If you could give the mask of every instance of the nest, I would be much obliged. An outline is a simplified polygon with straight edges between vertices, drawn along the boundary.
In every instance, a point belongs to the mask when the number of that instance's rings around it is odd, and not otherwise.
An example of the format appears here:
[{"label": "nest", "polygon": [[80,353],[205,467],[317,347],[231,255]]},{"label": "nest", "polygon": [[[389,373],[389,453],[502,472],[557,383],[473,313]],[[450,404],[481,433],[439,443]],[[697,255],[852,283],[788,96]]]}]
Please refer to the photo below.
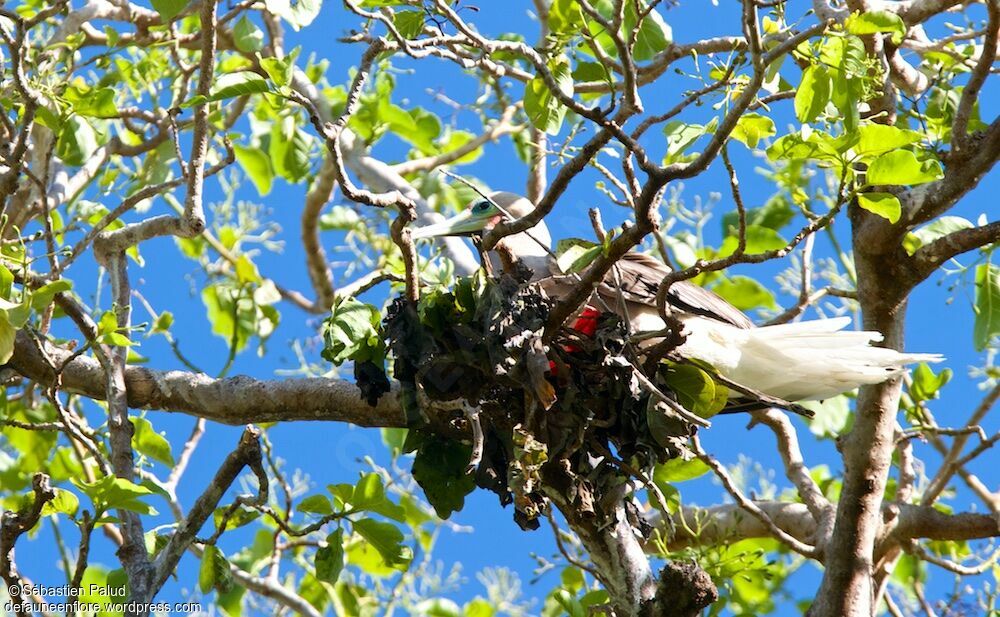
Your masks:
[{"label": "nest", "polygon": [[[640,363],[626,323],[613,313],[592,314],[587,333],[566,326],[548,343],[542,341],[542,332],[554,302],[524,276],[506,274],[491,280],[481,273],[461,280],[452,289],[427,293],[415,307],[401,298],[393,302],[383,322],[383,334],[393,359],[393,374],[402,386],[401,399],[411,427],[405,450],[417,452],[413,473],[442,517],[460,508],[465,494],[476,485],[496,493],[503,505],[515,504],[515,520],[524,528],[535,528],[546,505],[546,491],[556,490],[579,511],[600,515],[603,503],[625,497],[634,484],[628,470],[647,472],[657,463],[688,454],[684,444],[696,428],[674,413],[636,377]],[[357,373],[362,389],[381,389],[384,377],[372,374],[369,366]],[[656,372],[651,381],[669,395],[669,387]],[[441,423],[448,425],[454,438],[442,436]],[[436,426],[430,431],[429,416]]]}]

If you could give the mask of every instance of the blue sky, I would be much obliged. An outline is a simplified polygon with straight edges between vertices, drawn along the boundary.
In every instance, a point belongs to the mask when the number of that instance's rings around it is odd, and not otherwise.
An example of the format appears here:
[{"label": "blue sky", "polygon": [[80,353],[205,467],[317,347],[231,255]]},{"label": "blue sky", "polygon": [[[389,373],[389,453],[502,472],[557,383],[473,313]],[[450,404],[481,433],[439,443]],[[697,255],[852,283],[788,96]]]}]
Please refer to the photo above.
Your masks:
[{"label": "blue sky", "polygon": [[[486,566],[507,566],[521,574],[526,595],[539,598],[558,581],[551,572],[536,585],[528,585],[535,563],[529,554],[554,555],[555,549],[549,529],[523,533],[512,521],[512,509],[500,509],[493,494],[476,491],[453,521],[472,528],[468,533],[443,532],[435,554],[445,565],[461,561],[467,583],[449,596],[461,602],[483,591],[473,575]],[[963,422],[980,395],[966,369],[982,361],[972,350],[971,288],[948,289],[953,280],[935,276],[917,289],[911,298],[907,324],[907,350],[944,353],[956,377],[933,407],[942,425]],[[157,239],[142,245],[146,268],[131,267],[134,286],[159,310],[171,310],[176,317],[174,333],[185,353],[211,374],[226,361],[226,342],[211,334],[196,282],[201,280],[195,264],[180,257],[172,239]],[[268,432],[288,471],[300,469],[307,473],[317,491],[329,483],[352,481],[366,466],[358,461],[367,456],[386,460],[378,431],[337,424],[298,423],[277,425]],[[310,289],[297,232],[304,190],[278,181],[270,195],[260,199],[247,182],[242,197],[263,203],[282,230],[279,238],[286,243],[281,254],[265,253],[255,260],[264,276],[273,276],[283,285],[304,291]],[[453,66],[434,60],[398,63],[415,73],[400,72],[394,102],[404,105],[422,105],[448,119],[452,112],[431,95],[438,91],[457,101],[470,100],[476,83]],[[344,83],[362,50],[334,41],[357,23],[332,0],[327,0],[316,22],[300,33],[287,32],[286,44],[331,60],[328,76],[332,83]],[[287,304],[282,306],[282,323],[268,344],[268,355],[259,359],[250,349],[239,356],[231,373],[274,379],[276,370],[297,367],[290,341],[315,337],[318,321]],[[734,465],[742,454],[774,470],[780,466],[771,437],[762,427],[747,431],[744,416],[726,416],[702,433],[705,446],[725,463]],[[620,223],[626,213],[612,205],[594,188],[595,174],[583,174],[571,186],[548,221],[555,238],[591,235],[586,209],[600,205],[608,226]],[[720,8],[701,0],[663,12],[679,41],[739,32],[733,3],[726,0]],[[240,428],[211,425],[181,488],[181,501],[190,505],[238,439]],[[461,170],[495,189],[523,192],[526,171],[507,140],[488,146],[482,159]],[[487,35],[520,30],[533,42],[537,28],[526,11],[529,4],[481,1],[477,15],[469,16]],[[732,148],[748,206],[759,205],[774,189],[753,170],[761,164],[741,147]],[[686,199],[721,192],[718,216],[732,207],[725,174],[719,162],[702,175],[683,184]],[[643,95],[649,111],[672,107],[681,91],[694,85],[692,79],[669,72]],[[1000,187],[995,173],[961,203],[954,213],[974,219],[982,212],[996,212],[993,196]],[[815,442],[798,418],[807,463],[839,468],[839,459],[831,441]],[[194,421],[182,415],[151,412],[152,421],[179,447]],[[686,502],[706,505],[722,501],[722,490],[706,477],[683,487]],[[20,553],[22,568],[38,582],[52,583],[44,574],[54,562],[54,554],[29,552],[27,545]],[[197,562],[188,555],[182,565],[179,582],[170,582],[161,599],[179,599],[196,585]],[[156,368],[182,368],[161,339],[144,341],[140,350]],[[806,567],[789,587],[807,599],[819,581],[816,569]],[[479,127],[476,113],[465,110],[454,114],[457,127],[475,132]],[[779,134],[793,121],[788,102],[776,106]],[[767,280],[785,266],[767,265],[743,270]],[[997,100],[993,88],[981,107],[984,119],[996,116]],[[391,159],[401,157],[399,145],[388,142],[375,153]],[[932,596],[950,588],[950,578],[939,574],[931,588]],[[681,119],[702,123],[713,110],[701,107]],[[720,228],[717,219],[707,225],[709,244],[718,245]],[[846,217],[836,223],[837,236],[848,246],[849,231]],[[85,295],[93,291],[93,282],[77,278],[77,286]],[[96,557],[108,565],[116,562],[106,546]],[[827,241],[817,241],[817,256],[830,255]],[[931,468],[936,460],[925,446],[917,446]],[[1000,472],[991,471],[982,478],[996,487]],[[336,235],[323,237],[329,251],[337,244]],[[108,308],[107,290],[94,304]],[[957,504],[974,503],[961,490]],[[781,489],[789,485],[779,473],[774,479]],[[148,318],[141,309],[134,314],[136,323]],[[777,614],[798,614],[790,604]],[[789,306],[794,299],[783,295],[778,302]],[[166,209],[162,202],[156,203],[156,214]],[[220,197],[216,189],[208,197]]]}]

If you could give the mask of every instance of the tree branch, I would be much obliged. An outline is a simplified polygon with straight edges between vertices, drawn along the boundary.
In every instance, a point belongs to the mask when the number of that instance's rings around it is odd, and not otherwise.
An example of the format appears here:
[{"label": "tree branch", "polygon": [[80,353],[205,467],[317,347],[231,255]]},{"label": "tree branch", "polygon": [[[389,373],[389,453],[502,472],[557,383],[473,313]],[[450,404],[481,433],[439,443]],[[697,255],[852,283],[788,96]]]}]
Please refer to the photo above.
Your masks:
[{"label": "tree branch", "polygon": [[939,238],[917,250],[912,257],[910,264],[914,285],[932,275],[938,268],[949,260],[963,253],[977,249],[1000,241],[1000,221],[995,221],[985,225],[956,231]]},{"label": "tree branch", "polygon": [[212,514],[226,492],[245,467],[251,467],[260,481],[260,491],[255,500],[258,504],[265,502],[267,493],[267,477],[263,469],[260,441],[260,431],[252,426],[247,426],[241,437],[236,449],[228,455],[205,490],[192,506],[184,520],[179,523],[177,528],[155,560],[152,586],[154,595],[173,573],[180,559],[194,541],[197,533]]},{"label": "tree branch", "polygon": [[[125,366],[125,379],[129,407],[179,412],[231,425],[285,421],[340,421],[368,427],[405,427],[406,423],[398,401],[396,389],[382,397],[375,408],[368,406],[355,384],[338,379],[312,378],[263,381],[244,376],[220,379],[183,371],[157,371],[138,366]],[[63,390],[98,400],[105,400],[103,369],[97,361],[83,356],[71,357],[73,353],[45,342],[45,351],[57,365],[64,365],[61,384]],[[52,383],[55,375],[30,335],[20,330],[16,338],[14,354],[8,365],[19,373],[44,385]]]},{"label": "tree branch", "polygon": [[36,526],[41,516],[41,512],[44,505],[55,498],[55,491],[51,488],[48,475],[37,473],[32,478],[33,502],[17,513],[5,509],[0,516],[0,574],[7,586],[6,590],[14,607],[13,612],[19,617],[27,617],[33,613],[23,606],[22,591],[23,582],[17,570],[14,554],[15,544],[20,536]]},{"label": "tree branch", "polygon": [[[670,522],[664,522],[662,513],[654,511],[647,515],[650,523],[662,532],[666,548],[672,551],[694,546],[715,546],[747,539],[775,537],[773,531],[761,518],[750,514],[739,504],[725,504],[706,507],[686,506],[670,517]],[[916,539],[947,541],[962,541],[1000,537],[997,515],[974,513],[946,514],[931,506],[903,504],[898,506],[898,514],[893,525],[882,541],[883,547],[894,546]],[[818,542],[817,534],[821,531],[806,505],[802,503],[770,501],[753,501],[754,506],[781,530],[801,543],[807,544]],[[657,553],[657,542],[652,538],[643,546],[648,553]]]},{"label": "tree branch", "polygon": [[307,269],[316,297],[316,305],[325,310],[329,310],[334,301],[334,293],[333,278],[327,256],[320,240],[319,229],[319,220],[321,212],[331,198],[336,180],[334,165],[329,155],[324,160],[315,180],[306,197],[301,218],[301,238],[306,258]]}]

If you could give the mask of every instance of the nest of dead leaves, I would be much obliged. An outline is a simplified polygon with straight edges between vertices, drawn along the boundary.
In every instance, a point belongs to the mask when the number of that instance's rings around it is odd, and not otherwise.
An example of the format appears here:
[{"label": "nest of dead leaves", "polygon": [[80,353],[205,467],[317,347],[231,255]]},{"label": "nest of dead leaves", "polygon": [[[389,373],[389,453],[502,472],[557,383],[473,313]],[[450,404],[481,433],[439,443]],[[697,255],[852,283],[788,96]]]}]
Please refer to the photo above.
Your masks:
[{"label": "nest of dead leaves", "polygon": [[[403,450],[417,453],[412,473],[442,518],[461,508],[466,494],[477,486],[495,492],[503,505],[515,504],[515,520],[524,528],[535,528],[546,506],[547,492],[555,490],[579,512],[600,514],[601,504],[625,495],[632,484],[630,475],[650,471],[656,463],[686,454],[685,443],[695,428],[673,412],[636,377],[639,362],[626,325],[615,313],[596,314],[587,334],[566,326],[548,343],[541,335],[554,302],[523,276],[507,274],[491,280],[482,273],[460,280],[453,288],[426,293],[415,307],[401,298],[392,303],[380,328],[395,378],[401,385],[401,399],[411,428]],[[376,361],[356,364],[356,376],[370,400],[376,400],[388,384]],[[670,386],[654,375],[652,381],[669,395]]]}]

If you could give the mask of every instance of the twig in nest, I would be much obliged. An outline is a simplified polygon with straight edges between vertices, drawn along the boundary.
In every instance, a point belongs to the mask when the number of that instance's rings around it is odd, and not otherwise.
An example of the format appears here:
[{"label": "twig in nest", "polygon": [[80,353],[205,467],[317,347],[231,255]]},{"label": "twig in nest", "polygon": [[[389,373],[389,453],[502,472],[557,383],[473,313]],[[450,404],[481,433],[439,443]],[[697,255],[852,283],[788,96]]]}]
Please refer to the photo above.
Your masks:
[{"label": "twig in nest", "polygon": [[486,253],[483,249],[481,236],[475,234],[472,238],[472,242],[478,253],[480,258],[480,262],[488,277],[493,277],[493,264]]},{"label": "twig in nest", "polygon": [[464,406],[464,412],[472,430],[472,450],[469,463],[466,469],[466,474],[474,473],[478,468],[482,460],[484,448],[484,436],[482,426],[479,415],[480,411],[478,407],[466,403]]},{"label": "twig in nest", "polygon": [[677,402],[669,397],[663,392],[637,368],[633,366],[634,374],[643,386],[649,390],[652,394],[662,401],[673,411],[678,414],[681,418],[689,423],[707,428],[711,428],[711,423],[707,420],[687,410]]}]

